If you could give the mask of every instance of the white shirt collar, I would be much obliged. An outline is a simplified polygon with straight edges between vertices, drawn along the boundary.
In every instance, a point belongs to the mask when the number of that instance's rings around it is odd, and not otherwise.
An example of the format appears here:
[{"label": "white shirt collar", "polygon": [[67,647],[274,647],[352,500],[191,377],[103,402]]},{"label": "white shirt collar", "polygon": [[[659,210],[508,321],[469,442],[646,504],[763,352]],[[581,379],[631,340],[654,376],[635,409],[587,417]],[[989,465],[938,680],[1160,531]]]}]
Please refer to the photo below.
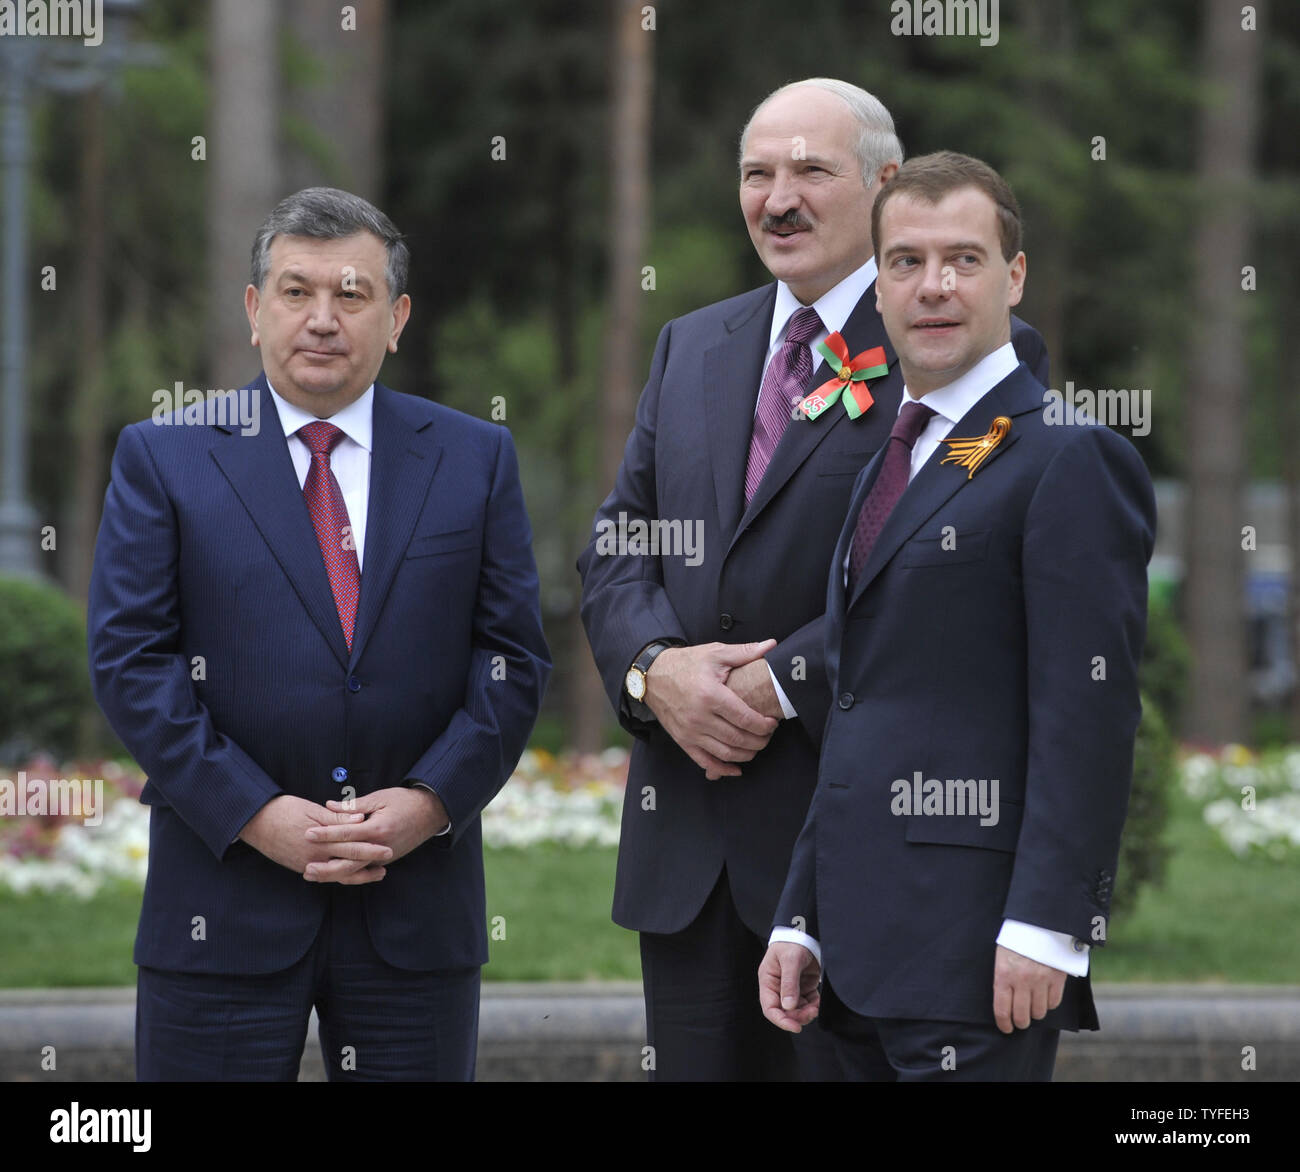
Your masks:
[{"label": "white shirt collar", "polygon": [[952,382],[924,395],[918,400],[913,400],[905,387],[899,406],[899,412],[907,402],[918,401],[955,424],[989,391],[1017,368],[1019,360],[1012,344],[1008,342],[980,360],[976,365]]},{"label": "white shirt collar", "polygon": [[[347,437],[369,452],[372,442],[374,383],[358,399],[326,420],[341,429]],[[279,395],[271,385],[268,377],[267,384],[272,396],[286,437],[296,433],[303,425],[318,421],[318,417],[294,405]]]},{"label": "white shirt collar", "polygon": [[[868,261],[827,292],[810,307],[816,310],[827,333],[841,331],[853,310],[877,277],[876,261],[873,255]],[[769,343],[769,349],[782,339],[790,317],[803,306],[784,282],[778,282]]]}]

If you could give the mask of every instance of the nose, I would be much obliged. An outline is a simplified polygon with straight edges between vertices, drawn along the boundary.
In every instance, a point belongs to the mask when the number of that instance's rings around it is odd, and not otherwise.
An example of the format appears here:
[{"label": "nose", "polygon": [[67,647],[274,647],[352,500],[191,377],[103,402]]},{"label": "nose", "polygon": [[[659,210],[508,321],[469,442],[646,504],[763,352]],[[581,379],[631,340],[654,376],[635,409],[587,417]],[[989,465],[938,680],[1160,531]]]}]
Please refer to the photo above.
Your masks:
[{"label": "nose", "polygon": [[953,273],[950,266],[938,258],[925,261],[924,270],[917,288],[917,295],[919,300],[943,300],[948,298],[954,286]]},{"label": "nose", "polygon": [[798,184],[794,176],[784,168],[778,168],[773,180],[772,188],[764,205],[764,212],[774,217],[780,217],[801,204],[801,195]]},{"label": "nose", "polygon": [[323,290],[312,299],[306,327],[313,332],[325,334],[336,332],[338,328],[338,322],[334,310],[332,294],[328,290]]}]

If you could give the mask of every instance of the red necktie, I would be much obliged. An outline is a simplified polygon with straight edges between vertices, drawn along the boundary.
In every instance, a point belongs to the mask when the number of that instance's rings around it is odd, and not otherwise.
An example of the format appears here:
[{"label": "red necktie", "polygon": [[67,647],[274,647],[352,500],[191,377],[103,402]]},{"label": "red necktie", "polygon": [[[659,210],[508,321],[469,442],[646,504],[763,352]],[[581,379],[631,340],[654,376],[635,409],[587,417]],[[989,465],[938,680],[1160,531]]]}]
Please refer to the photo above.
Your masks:
[{"label": "red necktie", "polygon": [[862,506],[855,528],[850,555],[848,590],[851,599],[861,573],[889,515],[909,483],[912,448],[934,412],[932,408],[911,400],[903,406],[889,437],[887,449],[875,481]]},{"label": "red necktie", "polygon": [[762,382],[754,421],[745,479],[746,504],[752,500],[787,425],[791,422],[793,406],[804,396],[813,372],[812,354],[808,344],[824,327],[816,311],[806,307],[795,312],[787,325],[785,341],[769,363]]},{"label": "red necktie", "polygon": [[316,532],[347,644],[351,651],[360,582],[359,568],[354,539],[340,488],[330,466],[330,453],[345,435],[339,428],[322,420],[302,426],[298,432],[311,451],[311,462],[303,490]]}]

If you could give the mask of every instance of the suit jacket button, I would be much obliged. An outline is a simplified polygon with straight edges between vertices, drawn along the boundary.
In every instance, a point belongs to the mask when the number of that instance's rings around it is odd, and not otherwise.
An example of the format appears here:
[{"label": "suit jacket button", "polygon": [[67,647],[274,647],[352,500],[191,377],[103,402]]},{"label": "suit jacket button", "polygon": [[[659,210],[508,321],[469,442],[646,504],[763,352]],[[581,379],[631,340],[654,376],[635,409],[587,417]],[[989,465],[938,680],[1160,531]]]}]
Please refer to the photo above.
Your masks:
[{"label": "suit jacket button", "polygon": [[723,631],[730,631],[734,625],[734,618],[728,613],[723,613],[720,617],[720,626]]},{"label": "suit jacket button", "polygon": [[842,710],[848,710],[853,706],[855,699],[852,693],[847,692],[840,695],[838,702],[839,706]]},{"label": "suit jacket button", "polygon": [[350,692],[355,693],[360,691],[362,686],[361,682],[356,676],[350,676],[347,681],[347,688]]},{"label": "suit jacket button", "polygon": [[334,782],[340,784],[345,783],[348,779],[349,774],[347,769],[340,766],[333,769],[331,773],[331,777]]}]

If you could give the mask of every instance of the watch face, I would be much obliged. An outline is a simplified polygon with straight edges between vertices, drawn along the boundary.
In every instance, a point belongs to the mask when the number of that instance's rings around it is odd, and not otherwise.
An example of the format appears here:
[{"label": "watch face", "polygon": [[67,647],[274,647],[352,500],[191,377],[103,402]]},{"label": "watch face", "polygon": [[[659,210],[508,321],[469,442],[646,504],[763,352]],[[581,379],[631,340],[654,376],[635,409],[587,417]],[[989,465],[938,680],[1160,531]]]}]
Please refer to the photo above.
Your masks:
[{"label": "watch face", "polygon": [[643,699],[645,692],[645,677],[643,672],[634,668],[629,670],[625,678],[625,687],[630,697],[639,701]]}]

